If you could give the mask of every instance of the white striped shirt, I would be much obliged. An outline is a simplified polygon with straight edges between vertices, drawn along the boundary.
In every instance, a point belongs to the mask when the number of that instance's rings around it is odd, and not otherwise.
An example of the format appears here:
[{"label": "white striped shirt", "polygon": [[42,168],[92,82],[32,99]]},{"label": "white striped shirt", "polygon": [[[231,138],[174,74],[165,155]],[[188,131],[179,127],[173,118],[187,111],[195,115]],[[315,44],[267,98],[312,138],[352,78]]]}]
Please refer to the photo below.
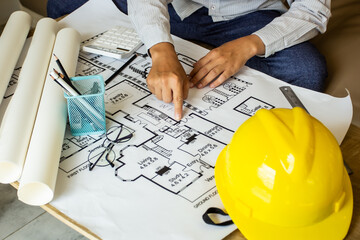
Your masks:
[{"label": "white striped shirt", "polygon": [[279,11],[283,14],[276,18],[266,26],[253,33],[261,38],[265,46],[265,58],[280,50],[308,40],[320,33],[324,33],[329,19],[331,15],[330,10],[330,0],[287,0],[290,7],[288,10],[281,0],[173,0],[128,0],[128,4],[129,16],[140,37],[148,49],[154,45],[161,42],[168,42],[173,43],[170,33],[169,15],[167,9],[167,4],[172,2],[174,9],[182,20],[200,8],[204,6],[208,8],[209,15],[215,21],[229,20],[242,15],[256,11],[263,10],[275,10]]}]

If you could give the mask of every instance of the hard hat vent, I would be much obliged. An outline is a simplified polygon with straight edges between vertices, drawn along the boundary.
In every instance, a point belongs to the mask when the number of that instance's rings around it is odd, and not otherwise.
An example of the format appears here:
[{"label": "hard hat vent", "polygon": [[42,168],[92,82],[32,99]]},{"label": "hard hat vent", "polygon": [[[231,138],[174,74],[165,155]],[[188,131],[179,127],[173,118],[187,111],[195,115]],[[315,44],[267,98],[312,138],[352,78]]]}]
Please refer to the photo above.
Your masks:
[{"label": "hard hat vent", "polygon": [[[283,167],[284,171],[291,175],[292,181],[302,181],[310,171],[313,164],[314,154],[314,127],[310,116],[302,108],[295,108],[291,111],[290,122],[289,117],[285,118],[277,115],[272,111],[264,110],[266,109],[260,110],[256,113],[257,119],[260,123],[264,132],[267,136],[267,138],[274,149],[280,162]],[[295,159],[302,159],[300,160],[295,161]]]}]

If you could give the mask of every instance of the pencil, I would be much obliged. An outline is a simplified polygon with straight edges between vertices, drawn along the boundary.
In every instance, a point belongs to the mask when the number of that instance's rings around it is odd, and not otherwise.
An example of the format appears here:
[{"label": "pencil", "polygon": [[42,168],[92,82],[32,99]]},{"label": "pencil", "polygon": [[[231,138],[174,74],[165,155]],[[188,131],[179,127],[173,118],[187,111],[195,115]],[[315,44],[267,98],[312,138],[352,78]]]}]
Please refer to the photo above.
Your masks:
[{"label": "pencil", "polygon": [[57,70],[53,68],[53,70],[56,74],[60,76],[60,78],[62,78],[68,85],[72,87],[73,90],[79,95],[81,95],[80,91],[77,89],[76,88],[72,83],[70,79],[66,79],[66,78],[63,74],[58,72]]},{"label": "pencil", "polygon": [[62,78],[58,75],[58,73],[54,71],[50,73],[51,78],[56,81],[59,85],[61,85],[63,89],[65,89],[70,95],[68,96],[79,96],[74,88],[70,85]]},{"label": "pencil", "polygon": [[71,96],[71,93],[62,85],[60,83],[54,76],[50,74],[50,76],[62,89],[63,87],[64,92],[68,95]]},{"label": "pencil", "polygon": [[[78,98],[77,101],[73,101],[73,103],[77,106],[78,110],[82,112],[84,116],[92,120],[92,122],[96,124],[99,128],[102,128],[102,124],[98,121],[100,120],[100,122],[103,118],[103,117],[94,106],[93,106],[84,99],[82,98]],[[50,76],[56,83],[62,87],[65,93],[69,96],[74,97],[78,96],[76,92],[73,88],[66,83],[61,77],[54,72],[50,72]]]},{"label": "pencil", "polygon": [[53,55],[55,58],[56,62],[60,69],[60,70],[63,74],[65,78],[65,79],[70,81],[70,79],[65,70],[62,64],[57,56],[53,53]]},{"label": "pencil", "polygon": [[[62,74],[61,78],[65,80],[70,86],[72,86],[79,95],[81,95],[81,94],[72,83],[72,82],[66,72],[61,62],[60,63],[60,59],[53,53],[54,56],[57,64],[59,66],[60,70],[62,73]],[[54,70],[57,72],[55,69]]]},{"label": "pencil", "polygon": [[135,53],[132,57],[127,60],[120,68],[116,71],[104,82],[105,84],[106,85],[110,83],[118,74],[122,71],[137,57],[137,53]]}]

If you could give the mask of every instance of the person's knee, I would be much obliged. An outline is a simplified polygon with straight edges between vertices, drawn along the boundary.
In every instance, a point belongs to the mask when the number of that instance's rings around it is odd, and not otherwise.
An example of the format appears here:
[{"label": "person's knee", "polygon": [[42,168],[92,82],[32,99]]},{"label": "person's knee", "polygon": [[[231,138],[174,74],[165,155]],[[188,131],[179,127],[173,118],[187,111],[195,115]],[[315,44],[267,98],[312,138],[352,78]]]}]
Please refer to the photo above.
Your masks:
[{"label": "person's knee", "polygon": [[310,50],[302,52],[300,56],[296,60],[293,64],[294,64],[294,68],[296,72],[294,72],[295,77],[292,81],[293,84],[299,86],[314,90],[319,92],[324,91],[325,86],[325,82],[327,75],[327,70],[326,61],[323,55],[320,54],[316,48],[312,46]]},{"label": "person's knee", "polygon": [[314,79],[315,84],[316,88],[312,89],[321,92],[323,92],[325,89],[325,81],[328,75],[326,62],[325,57],[319,54],[320,56],[316,59],[318,59],[317,61],[316,68],[313,69],[314,71],[311,75]]},{"label": "person's knee", "polygon": [[327,76],[327,71],[325,58],[321,55],[315,47],[309,43],[303,43],[281,51],[267,58],[257,57],[257,56],[250,59],[246,64],[248,66],[278,79],[294,85],[317,91],[324,91],[325,80]]},{"label": "person's knee", "polygon": [[89,0],[48,0],[47,5],[47,13],[48,17],[53,18],[55,19],[70,13],[72,12],[82,5],[88,1]]},{"label": "person's knee", "polygon": [[123,13],[127,15],[128,13],[127,1],[125,0],[112,0],[113,2],[119,10]]}]

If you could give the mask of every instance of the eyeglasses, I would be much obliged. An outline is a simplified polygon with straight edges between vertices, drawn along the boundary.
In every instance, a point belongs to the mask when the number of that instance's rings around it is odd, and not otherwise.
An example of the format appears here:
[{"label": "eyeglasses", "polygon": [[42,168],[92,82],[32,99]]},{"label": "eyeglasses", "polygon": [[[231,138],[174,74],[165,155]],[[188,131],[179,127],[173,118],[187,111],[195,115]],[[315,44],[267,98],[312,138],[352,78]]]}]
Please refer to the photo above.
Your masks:
[{"label": "eyeglasses", "polygon": [[106,134],[106,137],[101,145],[97,147],[90,151],[88,156],[89,166],[90,172],[95,166],[104,167],[109,165],[114,168],[114,161],[116,155],[112,148],[117,144],[128,142],[133,136],[134,131],[126,127],[121,124],[121,125],[109,128]]}]

